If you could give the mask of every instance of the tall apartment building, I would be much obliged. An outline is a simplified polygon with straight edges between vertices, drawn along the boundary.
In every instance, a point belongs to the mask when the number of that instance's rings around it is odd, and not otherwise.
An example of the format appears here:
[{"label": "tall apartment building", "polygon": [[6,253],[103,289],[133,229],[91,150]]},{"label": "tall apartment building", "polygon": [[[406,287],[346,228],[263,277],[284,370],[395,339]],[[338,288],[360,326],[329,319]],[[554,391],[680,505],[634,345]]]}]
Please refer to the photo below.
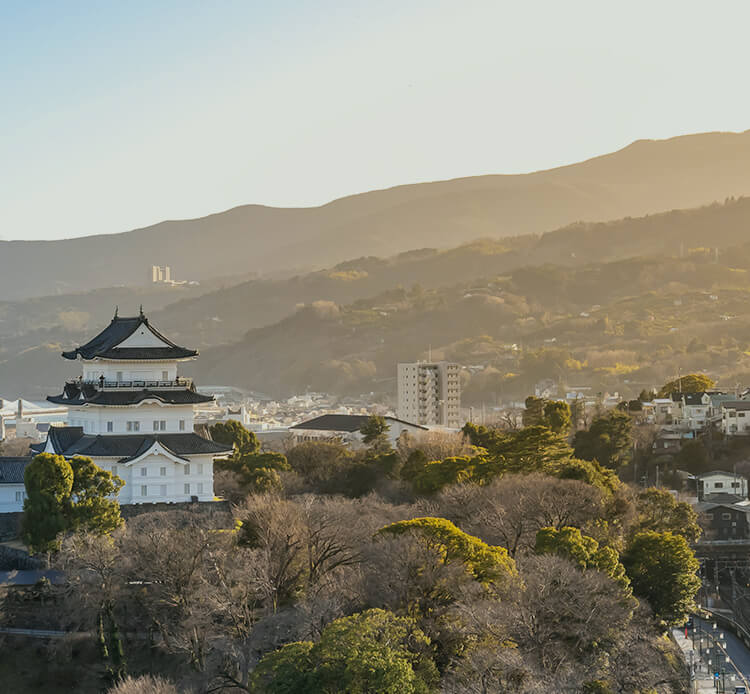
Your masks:
[{"label": "tall apartment building", "polygon": [[398,394],[397,418],[420,425],[439,425],[458,428],[463,424],[460,420],[460,367],[457,363],[441,362],[398,363],[398,376],[397,380]]}]

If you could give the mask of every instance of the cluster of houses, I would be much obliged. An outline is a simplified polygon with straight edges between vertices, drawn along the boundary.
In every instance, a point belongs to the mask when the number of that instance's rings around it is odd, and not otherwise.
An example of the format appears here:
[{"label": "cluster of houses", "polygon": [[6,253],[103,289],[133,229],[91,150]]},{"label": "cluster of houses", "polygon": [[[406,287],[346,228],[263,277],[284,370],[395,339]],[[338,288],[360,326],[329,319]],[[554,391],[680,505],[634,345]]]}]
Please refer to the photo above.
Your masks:
[{"label": "cluster of houses", "polygon": [[706,391],[697,393],[675,393],[669,398],[656,398],[651,401],[641,403],[642,408],[641,421],[660,427],[654,446],[667,454],[679,449],[683,441],[695,438],[699,435],[714,430],[721,432],[725,437],[743,436],[750,435],[750,391],[729,393],[718,391]]}]

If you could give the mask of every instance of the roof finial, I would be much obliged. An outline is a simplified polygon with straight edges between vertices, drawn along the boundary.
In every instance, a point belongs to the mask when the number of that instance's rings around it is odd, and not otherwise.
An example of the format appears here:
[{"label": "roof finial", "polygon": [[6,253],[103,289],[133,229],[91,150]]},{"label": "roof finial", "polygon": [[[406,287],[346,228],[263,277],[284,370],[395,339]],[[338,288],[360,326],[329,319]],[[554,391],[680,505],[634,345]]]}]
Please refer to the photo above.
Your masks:
[{"label": "roof finial", "polygon": [[115,308],[114,316],[113,320],[118,318],[118,315],[119,307],[117,304]]},{"label": "roof finial", "polygon": [[141,303],[139,311],[140,318],[144,318],[144,316],[143,307]]}]

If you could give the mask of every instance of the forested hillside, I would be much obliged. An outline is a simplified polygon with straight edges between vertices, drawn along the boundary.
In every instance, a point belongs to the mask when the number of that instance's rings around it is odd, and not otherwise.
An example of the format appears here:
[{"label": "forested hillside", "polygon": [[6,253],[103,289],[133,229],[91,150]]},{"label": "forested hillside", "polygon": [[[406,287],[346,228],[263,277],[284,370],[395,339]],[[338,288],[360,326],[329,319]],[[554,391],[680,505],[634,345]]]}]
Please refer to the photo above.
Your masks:
[{"label": "forested hillside", "polygon": [[250,204],[200,219],[165,222],[133,231],[57,241],[0,241],[0,295],[11,300],[60,292],[67,293],[118,284],[143,285],[151,264],[171,265],[180,278],[199,280],[249,272],[269,273],[330,266],[350,258],[370,255],[387,256],[419,247],[449,248],[481,237],[498,238],[530,233],[540,233],[580,220],[608,220],[706,204],[732,196],[750,194],[750,131],[742,133],[711,133],[678,137],[662,141],[640,140],[619,151],[576,164],[526,175],[482,176],[398,187],[350,196],[316,208],[282,209]]},{"label": "forested hillside", "polygon": [[541,378],[587,383],[601,389],[645,386],[672,376],[677,366],[707,371],[732,383],[750,368],[745,362],[749,342],[748,317],[750,199],[742,198],[706,207],[602,224],[578,224],[542,235],[529,235],[501,241],[479,241],[448,250],[424,249],[388,258],[364,257],[324,270],[283,280],[256,280],[178,300],[188,290],[116,290],[0,304],[0,380],[5,389],[40,396],[76,369],[59,358],[60,349],[88,338],[107,322],[116,303],[122,312],[134,313],[141,302],[157,326],[180,343],[201,348],[203,355],[193,367],[203,383],[229,382],[278,395],[311,388],[342,393],[393,392],[396,361],[425,357],[428,350],[478,368],[464,387],[466,401],[491,402],[501,397],[522,396]]}]

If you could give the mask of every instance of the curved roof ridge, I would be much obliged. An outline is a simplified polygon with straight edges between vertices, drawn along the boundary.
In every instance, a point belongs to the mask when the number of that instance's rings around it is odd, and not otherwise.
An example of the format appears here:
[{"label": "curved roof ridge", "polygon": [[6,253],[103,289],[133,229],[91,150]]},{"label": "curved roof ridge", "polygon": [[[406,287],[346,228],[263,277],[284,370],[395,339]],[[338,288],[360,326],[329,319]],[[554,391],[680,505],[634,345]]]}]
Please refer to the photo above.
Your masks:
[{"label": "curved roof ridge", "polygon": [[[107,327],[83,345],[71,350],[62,352],[62,356],[67,359],[74,360],[79,356],[83,359],[92,359],[98,357],[117,359],[146,359],[153,358],[157,359],[184,358],[196,356],[199,352],[179,346],[150,325],[147,317],[143,313],[134,317],[119,317],[116,313]],[[119,345],[135,333],[142,324],[157,338],[164,343],[165,347],[127,347],[118,349]]]}]

